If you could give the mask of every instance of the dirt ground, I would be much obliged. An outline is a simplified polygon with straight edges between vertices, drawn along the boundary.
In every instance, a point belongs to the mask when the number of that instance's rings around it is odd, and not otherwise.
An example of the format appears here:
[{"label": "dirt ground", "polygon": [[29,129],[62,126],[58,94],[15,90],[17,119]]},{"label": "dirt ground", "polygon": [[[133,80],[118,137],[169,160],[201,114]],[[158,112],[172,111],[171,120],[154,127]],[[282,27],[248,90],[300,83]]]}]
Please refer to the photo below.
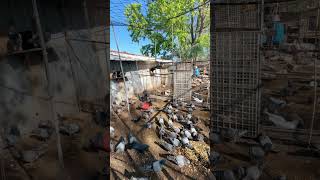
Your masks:
[{"label": "dirt ground", "polygon": [[[133,123],[129,117],[128,113],[124,110],[116,116],[114,112],[111,122],[111,126],[115,128],[115,136],[112,140],[116,143],[121,135],[126,138],[129,131],[142,142],[149,145],[149,150],[146,154],[142,155],[133,150],[127,150],[123,154],[119,153],[111,152],[111,179],[128,179],[125,172],[135,172],[136,177],[149,177],[153,179],[209,179],[208,175],[209,171],[208,162],[200,161],[192,161],[190,165],[180,168],[176,165],[168,161],[161,173],[155,174],[143,174],[139,173],[139,167],[164,157],[167,152],[163,150],[154,142],[159,139],[156,133],[155,125],[150,129],[143,129],[144,122]],[[280,175],[286,175],[288,180],[298,180],[302,179],[313,180],[318,180],[320,175],[320,161],[319,157],[310,157],[291,155],[289,153],[306,148],[295,146],[291,146],[274,140],[274,151],[265,157],[266,164],[260,179],[265,180],[271,180]],[[213,150],[218,151],[223,157],[223,161],[216,166],[213,170],[224,170],[234,168],[240,166],[248,166],[253,164],[250,159],[248,152],[249,146],[257,142],[252,139],[244,139],[240,142],[235,144],[229,143],[214,146]],[[210,111],[203,111],[199,108],[193,112],[193,115],[199,117],[200,121],[197,125],[202,129],[205,137],[209,137],[209,119]],[[136,116],[140,112],[135,108],[138,106],[139,100],[131,104],[132,116]],[[161,100],[156,100],[153,105],[156,109],[164,106],[165,102]],[[178,150],[175,154],[187,155]]]},{"label": "dirt ground", "polygon": [[[164,150],[154,143],[155,141],[160,140],[156,133],[155,125],[153,124],[152,129],[147,129],[143,128],[144,122],[140,122],[136,123],[132,121],[128,116],[128,112],[122,112],[118,115],[114,114],[111,121],[111,125],[115,130],[115,137],[113,141],[117,142],[121,135],[122,136],[127,137],[128,133],[130,132],[140,140],[141,142],[149,145],[149,149],[147,153],[142,155],[133,150],[127,150],[123,154],[119,153],[111,152],[111,179],[126,179],[124,171],[137,172],[137,176],[144,174],[139,174],[139,167],[143,165],[165,157],[168,152]],[[207,176],[208,170],[208,162],[204,163],[195,161],[191,161],[191,164],[180,168],[172,162],[167,161],[165,166],[161,173],[144,175],[144,177],[148,176],[152,179],[199,179],[203,179]],[[209,134],[209,130],[207,125],[209,117],[209,111],[201,111],[197,110],[192,114],[199,117],[199,121],[197,125],[203,129],[202,133],[208,138]],[[131,105],[131,114],[133,117],[141,112],[135,108],[139,105],[136,103]],[[165,102],[158,100],[153,103],[153,108],[160,108],[164,106]],[[184,154],[183,150],[178,148],[173,154]],[[161,115],[167,120],[165,114]],[[174,126],[179,126],[179,124],[174,124]],[[209,149],[209,145],[204,143]]]},{"label": "dirt ground", "polygon": [[[5,178],[11,180],[41,180],[45,179],[50,180],[62,179],[79,180],[99,180],[99,172],[101,172],[107,161],[108,155],[103,152],[87,152],[83,150],[83,147],[92,136],[96,134],[96,132],[103,132],[103,128],[94,123],[90,114],[83,113],[77,118],[69,118],[65,121],[71,121],[80,125],[80,133],[70,136],[61,135],[61,142],[64,158],[64,171],[65,177],[61,172],[59,166],[58,155],[55,134],[53,134],[48,142],[42,142],[26,136],[22,136],[25,137],[19,141],[15,148],[6,149],[2,154],[4,158],[2,163],[5,168]],[[12,154],[17,150],[30,149],[39,145],[43,145],[44,143],[48,143],[48,148],[45,154],[32,163],[20,163],[13,158]]]}]

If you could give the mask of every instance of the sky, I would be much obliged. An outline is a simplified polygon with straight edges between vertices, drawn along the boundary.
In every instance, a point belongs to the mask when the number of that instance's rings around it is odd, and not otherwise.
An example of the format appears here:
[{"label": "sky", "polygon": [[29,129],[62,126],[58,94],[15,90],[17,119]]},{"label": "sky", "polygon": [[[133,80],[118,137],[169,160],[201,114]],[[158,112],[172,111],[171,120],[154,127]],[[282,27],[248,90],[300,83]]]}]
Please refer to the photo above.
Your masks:
[{"label": "sky", "polygon": [[126,26],[114,26],[114,32],[115,32],[114,34],[111,26],[110,31],[110,48],[113,50],[117,50],[117,48],[115,38],[117,39],[120,52],[121,51],[125,51],[131,53],[137,54],[141,54],[140,49],[141,47],[149,42],[150,41],[146,40],[139,42],[139,44],[131,41],[130,32],[129,33]]},{"label": "sky", "polygon": [[146,0],[110,0],[110,8],[111,24],[113,21],[116,25],[114,27],[114,33],[112,27],[110,27],[110,46],[111,50],[117,50],[117,48],[115,38],[117,39],[120,52],[121,51],[125,51],[131,53],[137,54],[141,54],[140,50],[142,46],[148,44],[149,40],[143,40],[138,43],[132,42],[130,35],[130,33],[127,29],[127,26],[119,26],[119,24],[128,24],[126,20],[126,18],[124,14],[125,6],[131,3],[141,3],[143,6],[144,12],[146,8],[145,1]]}]

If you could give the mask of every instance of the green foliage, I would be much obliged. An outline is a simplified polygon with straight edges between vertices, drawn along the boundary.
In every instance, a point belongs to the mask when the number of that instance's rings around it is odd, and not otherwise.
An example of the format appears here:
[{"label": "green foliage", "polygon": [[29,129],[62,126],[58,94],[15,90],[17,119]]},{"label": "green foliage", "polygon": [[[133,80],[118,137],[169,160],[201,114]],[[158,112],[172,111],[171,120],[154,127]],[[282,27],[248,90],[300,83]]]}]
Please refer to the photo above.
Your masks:
[{"label": "green foliage", "polygon": [[170,58],[182,56],[183,58],[194,59],[202,56],[206,56],[208,47],[209,49],[209,3],[195,10],[181,16],[181,14],[205,3],[205,0],[159,0],[148,3],[147,12],[143,12],[141,4],[136,3],[128,5],[125,10],[125,15],[127,18],[129,24],[128,29],[133,42],[138,42],[143,39],[149,39],[151,43],[143,46],[141,49],[142,54],[147,55],[151,54],[152,56],[159,55],[166,58]]}]

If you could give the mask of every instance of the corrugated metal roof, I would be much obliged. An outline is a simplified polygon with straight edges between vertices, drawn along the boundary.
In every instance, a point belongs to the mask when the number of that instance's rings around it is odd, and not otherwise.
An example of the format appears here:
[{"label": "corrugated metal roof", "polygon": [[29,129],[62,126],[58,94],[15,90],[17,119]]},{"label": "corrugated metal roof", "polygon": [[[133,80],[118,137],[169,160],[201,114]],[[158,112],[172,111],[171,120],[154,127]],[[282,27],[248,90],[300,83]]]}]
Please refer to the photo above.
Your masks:
[{"label": "corrugated metal roof", "polygon": [[[146,61],[153,62],[157,61],[158,62],[171,63],[172,61],[173,60],[169,60],[159,59],[155,60],[155,58],[151,57],[149,57],[141,55],[133,54],[125,52],[120,52],[120,57],[122,61]],[[117,61],[119,60],[119,56],[118,51],[112,50],[110,52],[110,60],[113,61]]]}]

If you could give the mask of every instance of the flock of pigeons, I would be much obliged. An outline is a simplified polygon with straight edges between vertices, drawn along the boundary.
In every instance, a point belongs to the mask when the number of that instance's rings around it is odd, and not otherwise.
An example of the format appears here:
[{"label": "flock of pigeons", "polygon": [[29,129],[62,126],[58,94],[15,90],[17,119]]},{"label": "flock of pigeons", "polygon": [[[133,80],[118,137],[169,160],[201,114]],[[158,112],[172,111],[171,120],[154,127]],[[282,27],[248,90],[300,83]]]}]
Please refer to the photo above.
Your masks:
[{"label": "flock of pigeons", "polygon": [[[256,139],[257,143],[255,145],[251,145],[248,150],[248,154],[253,165],[246,167],[237,167],[237,168],[218,171],[214,171],[212,175],[211,179],[232,180],[257,180],[261,177],[263,169],[264,169],[265,165],[264,159],[267,154],[272,151],[272,141],[267,135],[261,135]],[[227,128],[218,133],[214,133],[210,134],[210,138],[212,143],[217,144],[221,144],[226,141],[230,142],[230,141],[234,142],[238,140],[241,136],[245,134],[245,131],[239,131],[231,128]],[[211,151],[210,161],[211,165],[215,166],[222,162],[223,157],[217,151]],[[280,175],[278,179],[282,180],[286,177]]]},{"label": "flock of pigeons", "polygon": [[[159,139],[154,142],[163,149],[168,152],[166,158],[157,160],[140,168],[141,172],[147,173],[152,172],[160,172],[163,168],[167,160],[172,162],[181,167],[190,164],[190,160],[182,155],[174,155],[173,152],[178,147],[193,149],[192,145],[189,141],[205,141],[205,136],[201,133],[202,129],[197,126],[198,118],[193,116],[192,114],[195,109],[196,108],[194,104],[188,104],[179,100],[175,102],[168,103],[162,111],[164,113],[159,113],[155,119],[155,121],[151,120],[154,110],[143,111],[140,117],[131,120],[136,123],[142,120],[146,121],[145,122],[145,128],[149,128],[155,127]],[[126,139],[122,136],[121,136],[116,144],[110,143],[111,150],[117,153],[123,152],[127,149],[133,149],[140,153],[144,153],[149,149],[149,145],[139,142],[137,138],[131,133],[129,133]],[[115,129],[112,127],[110,127],[110,134],[113,138]],[[183,107],[187,110],[180,110],[177,108],[182,108]]]},{"label": "flock of pigeons", "polygon": [[[188,104],[178,100],[167,104],[163,110],[164,113],[159,114],[156,118],[156,121],[150,121],[154,111],[152,110],[142,112],[141,116],[132,120],[135,123],[145,119],[145,127],[150,128],[155,127],[159,140],[155,141],[157,145],[168,152],[169,152],[166,158],[157,160],[140,168],[141,172],[147,173],[152,172],[161,172],[167,160],[172,162],[181,167],[190,164],[190,160],[181,155],[174,155],[172,152],[178,147],[193,149],[192,145],[189,141],[199,141],[206,142],[209,140],[201,133],[202,129],[197,126],[198,118],[194,117],[192,114],[195,109],[195,104]],[[220,171],[215,171],[211,173],[209,179],[234,180],[258,180],[261,176],[265,165],[264,161],[265,157],[272,149],[272,141],[267,135],[260,135],[256,140],[256,144],[249,147],[248,154],[254,165],[246,167],[239,167],[232,169]],[[145,153],[148,149],[150,145],[141,143],[132,133],[129,133],[126,140],[122,135],[116,144],[111,143],[110,146],[112,151],[119,153],[123,152],[127,149],[133,149],[140,153]],[[248,132],[231,128],[221,129],[220,133],[210,133],[210,143],[219,144],[226,142],[224,141],[233,142],[237,141]],[[219,153],[215,151],[208,152],[210,164],[215,166],[222,162],[223,156]],[[269,120],[275,123],[281,123],[285,124],[285,121],[280,121],[278,116],[265,110],[264,113],[268,116]],[[110,132],[112,138],[114,135],[114,128],[110,127]],[[279,102],[273,102],[280,106],[284,105]],[[186,110],[180,110],[178,109],[184,106]],[[282,175],[279,179],[286,179]],[[130,179],[137,179],[133,177]]]}]

